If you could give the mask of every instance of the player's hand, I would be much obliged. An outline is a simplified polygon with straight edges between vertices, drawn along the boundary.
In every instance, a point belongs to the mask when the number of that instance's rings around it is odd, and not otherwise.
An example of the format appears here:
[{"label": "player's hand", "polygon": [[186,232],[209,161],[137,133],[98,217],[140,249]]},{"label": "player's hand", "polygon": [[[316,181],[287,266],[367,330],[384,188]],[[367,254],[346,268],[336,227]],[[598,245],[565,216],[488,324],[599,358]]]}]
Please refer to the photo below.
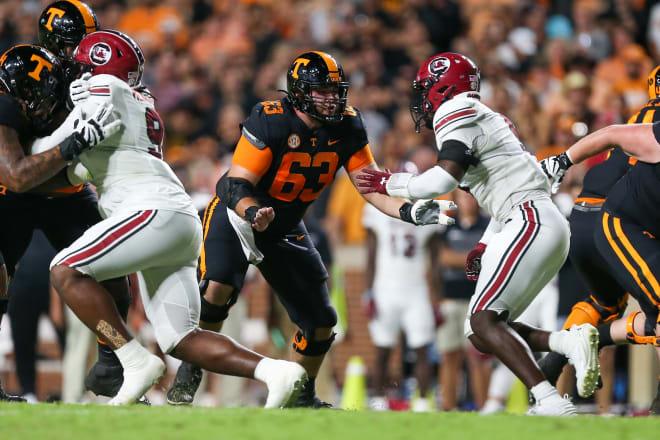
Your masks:
[{"label": "player's hand", "polygon": [[360,193],[363,194],[378,192],[376,193],[387,194],[387,190],[386,185],[392,174],[389,169],[382,171],[370,168],[365,168],[361,171],[366,174],[357,174],[356,179],[360,181],[357,185]]},{"label": "player's hand", "polygon": [[470,251],[467,257],[465,265],[465,272],[468,280],[475,281],[478,279],[481,268],[481,258],[486,248],[486,244],[482,243],[478,243],[476,247]]},{"label": "player's hand", "polygon": [[554,195],[558,190],[562,180],[566,172],[573,164],[567,153],[564,152],[558,155],[549,157],[540,161],[541,168],[551,182],[551,191]]},{"label": "player's hand", "polygon": [[89,89],[90,89],[89,79],[92,77],[91,73],[86,72],[80,78],[75,80],[70,84],[69,91],[71,99],[74,105],[88,98],[90,95]]},{"label": "player's hand", "polygon": [[361,306],[364,314],[371,320],[375,319],[377,315],[377,311],[375,302],[372,290],[368,288],[368,290],[364,292],[361,298]]},{"label": "player's hand", "polygon": [[[458,209],[456,205],[453,201],[445,200],[418,200],[411,204],[410,213],[411,222],[417,225],[427,225],[431,224],[452,225],[456,222],[454,219],[445,214],[446,211]],[[405,215],[402,215],[402,219],[406,220]]]},{"label": "player's hand", "polygon": [[442,310],[442,303],[438,303],[434,308],[433,306],[434,324],[436,329],[441,327],[445,322],[446,320],[444,314]]},{"label": "player's hand", "polygon": [[275,213],[273,207],[262,207],[257,210],[252,222],[252,226],[255,230],[259,232],[263,232],[275,218]]},{"label": "player's hand", "polygon": [[93,115],[86,119],[82,117],[74,121],[74,132],[60,144],[60,148],[63,158],[69,161],[83,152],[96,146],[106,138],[118,132],[121,128],[122,124],[121,120],[112,116],[113,107],[111,103],[104,102],[98,106]]}]

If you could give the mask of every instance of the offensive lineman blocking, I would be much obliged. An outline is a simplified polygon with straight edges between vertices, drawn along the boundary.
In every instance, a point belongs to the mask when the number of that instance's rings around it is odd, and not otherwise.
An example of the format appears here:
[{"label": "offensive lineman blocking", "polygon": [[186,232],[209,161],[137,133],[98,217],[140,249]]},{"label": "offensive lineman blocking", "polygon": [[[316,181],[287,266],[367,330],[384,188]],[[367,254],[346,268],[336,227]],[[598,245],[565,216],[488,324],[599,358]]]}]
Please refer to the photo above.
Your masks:
[{"label": "offensive lineman blocking", "polygon": [[73,58],[94,70],[95,76],[77,81],[72,87],[76,106],[64,124],[50,136],[56,137],[71,130],[71,122],[77,115],[91,113],[96,107],[111,112],[113,106],[124,121],[130,121],[120,133],[104,140],[98,150],[71,164],[66,171],[69,179],[76,182],[90,181],[96,185],[99,196],[99,209],[105,219],[89,229],[71,245],[56,255],[51,264],[51,281],[65,301],[86,325],[113,348],[124,368],[124,383],[109,404],[118,405],[133,403],[162,375],[165,367],[161,360],[147,351],[131,336],[99,281],[137,272],[146,313],[154,326],[157,340],[162,351],[220,373],[256,378],[266,383],[269,391],[266,407],[288,406],[296,396],[306,377],[305,369],[294,363],[265,358],[240,346],[225,336],[199,330],[198,326],[200,302],[195,273],[202,235],[201,224],[191,200],[170,168],[162,159],[163,125],[150,96],[139,92],[144,60],[141,50],[131,38],[119,32],[106,30],[89,34],[76,49]]}]

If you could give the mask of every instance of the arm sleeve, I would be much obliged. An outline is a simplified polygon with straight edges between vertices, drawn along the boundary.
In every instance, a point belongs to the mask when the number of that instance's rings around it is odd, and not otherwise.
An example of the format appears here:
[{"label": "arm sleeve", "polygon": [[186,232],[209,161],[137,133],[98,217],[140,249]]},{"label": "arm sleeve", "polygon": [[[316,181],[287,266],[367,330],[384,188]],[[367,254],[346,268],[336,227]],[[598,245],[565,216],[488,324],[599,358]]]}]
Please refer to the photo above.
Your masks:
[{"label": "arm sleeve", "polygon": [[420,175],[412,177],[409,182],[407,188],[411,198],[418,199],[432,199],[452,191],[458,186],[459,182],[450,174],[442,168],[438,166],[434,166]]},{"label": "arm sleeve", "polygon": [[346,171],[350,173],[351,172],[362,169],[366,166],[375,161],[368,144],[359,150],[350,157],[345,166]]},{"label": "arm sleeve", "polygon": [[73,133],[75,121],[80,118],[80,107],[75,107],[62,124],[52,133],[48,136],[35,139],[31,146],[30,151],[32,155],[38,154],[51,149],[58,145]]}]

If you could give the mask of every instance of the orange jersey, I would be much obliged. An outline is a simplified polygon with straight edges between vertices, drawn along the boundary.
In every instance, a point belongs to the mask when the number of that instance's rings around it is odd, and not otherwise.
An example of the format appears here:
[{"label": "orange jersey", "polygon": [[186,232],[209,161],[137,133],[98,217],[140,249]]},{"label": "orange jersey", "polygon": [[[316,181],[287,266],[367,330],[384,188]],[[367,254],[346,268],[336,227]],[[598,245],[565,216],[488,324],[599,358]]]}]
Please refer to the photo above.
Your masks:
[{"label": "orange jersey", "polygon": [[274,222],[266,230],[276,234],[288,231],[301,220],[307,207],[331,184],[339,167],[344,166],[348,172],[360,169],[373,161],[366,133],[359,111],[351,107],[347,108],[342,121],[334,125],[325,125],[313,132],[296,114],[294,109],[285,98],[278,101],[268,101],[257,104],[246,121],[241,125],[242,135],[236,148],[232,162],[260,176],[260,180],[256,186],[263,206],[273,206],[276,214]]}]

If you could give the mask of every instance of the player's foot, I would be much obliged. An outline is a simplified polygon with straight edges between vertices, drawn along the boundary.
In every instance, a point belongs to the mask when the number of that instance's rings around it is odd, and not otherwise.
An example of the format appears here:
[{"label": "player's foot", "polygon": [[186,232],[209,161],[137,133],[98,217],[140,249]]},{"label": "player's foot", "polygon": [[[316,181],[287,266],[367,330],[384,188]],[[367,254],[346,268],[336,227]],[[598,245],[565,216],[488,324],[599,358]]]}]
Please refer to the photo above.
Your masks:
[{"label": "player's foot", "polygon": [[0,385],[0,401],[9,402],[19,402],[23,403],[26,402],[26,399],[22,397],[18,396],[11,395],[6,393],[2,387],[1,382]]},{"label": "player's foot", "polygon": [[385,411],[389,410],[389,404],[387,398],[382,396],[375,396],[371,398],[370,398],[368,402],[368,406],[371,410],[376,411]]},{"label": "player's foot", "polygon": [[114,397],[121,387],[124,380],[123,369],[122,364],[110,365],[97,361],[88,372],[84,382],[86,389],[94,393],[95,394],[110,397]]},{"label": "player's foot", "polygon": [[107,403],[110,405],[116,406],[123,405],[128,405],[136,402],[139,397],[143,396],[146,391],[159,381],[165,371],[165,365],[159,357],[149,354],[141,364],[139,368],[128,368],[124,369],[124,381],[116,396]]},{"label": "player's foot", "polygon": [[427,398],[426,398],[419,397],[412,400],[411,410],[414,412],[429,412],[431,411],[431,407],[430,403]]},{"label": "player's foot", "polygon": [[649,415],[656,416],[660,415],[660,393],[658,394],[657,394],[651,405],[649,409]]},{"label": "player's foot", "polygon": [[201,383],[203,373],[201,368],[184,361],[180,365],[173,383],[167,394],[167,403],[173,405],[192,405],[195,394]]},{"label": "player's foot", "polygon": [[598,345],[599,341],[598,330],[593,326],[589,324],[583,324],[579,326],[573,325],[568,331],[570,338],[566,338],[566,355],[569,359],[569,363],[575,367],[577,383],[577,389],[579,396],[585,398],[591,396],[594,392],[597,386],[600,373],[600,369],[598,357]]},{"label": "player's foot", "polygon": [[557,392],[547,397],[542,399],[527,411],[526,415],[547,416],[574,416],[578,414],[575,406],[567,396],[562,398]]},{"label": "player's foot", "polygon": [[268,396],[264,408],[284,408],[293,406],[300,394],[304,384],[307,380],[307,374],[304,368],[300,364],[281,360],[276,360],[273,368],[269,373],[266,382],[268,390]]},{"label": "player's foot", "polygon": [[480,414],[485,415],[494,414],[502,412],[505,410],[505,406],[502,402],[497,399],[493,398],[489,398],[479,412]]},{"label": "player's foot", "polygon": [[314,384],[311,380],[307,379],[305,382],[299,395],[293,406],[296,407],[304,407],[316,409],[327,408],[334,408],[331,404],[320,399],[316,396]]}]

